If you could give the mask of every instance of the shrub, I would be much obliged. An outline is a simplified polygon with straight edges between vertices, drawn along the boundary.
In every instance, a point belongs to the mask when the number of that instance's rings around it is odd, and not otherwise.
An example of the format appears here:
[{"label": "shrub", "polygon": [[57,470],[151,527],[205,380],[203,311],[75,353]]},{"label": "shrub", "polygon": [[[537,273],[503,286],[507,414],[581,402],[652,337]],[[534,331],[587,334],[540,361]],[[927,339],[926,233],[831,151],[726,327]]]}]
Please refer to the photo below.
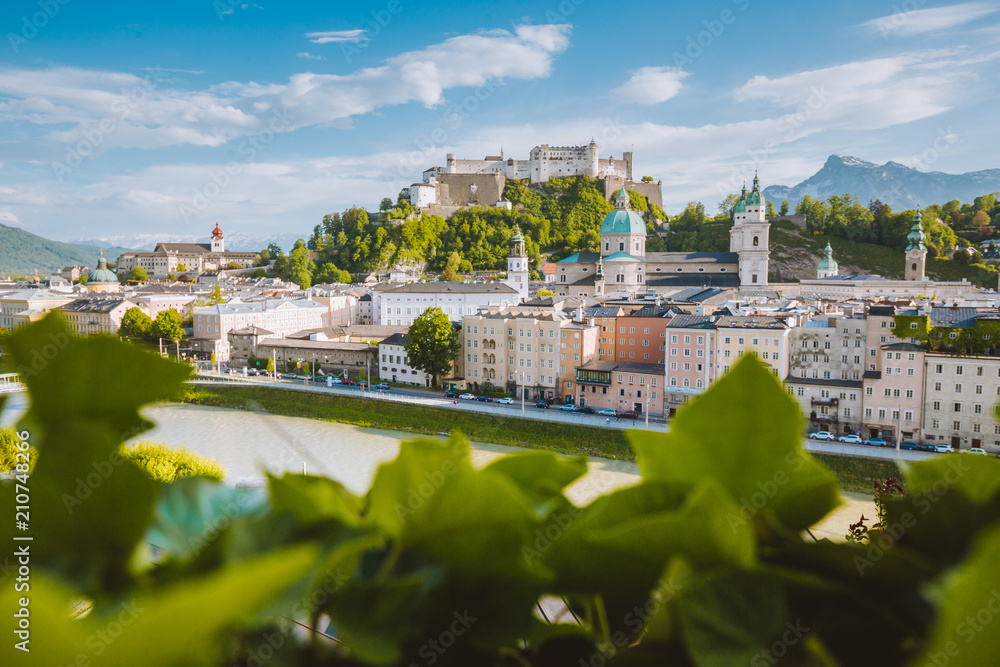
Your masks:
[{"label": "shrub", "polygon": [[165,483],[173,482],[176,478],[195,476],[203,476],[219,480],[225,479],[225,469],[218,461],[201,456],[191,450],[181,447],[173,448],[162,442],[144,440],[127,447],[123,447],[122,451],[126,459],[130,460],[156,480]]}]

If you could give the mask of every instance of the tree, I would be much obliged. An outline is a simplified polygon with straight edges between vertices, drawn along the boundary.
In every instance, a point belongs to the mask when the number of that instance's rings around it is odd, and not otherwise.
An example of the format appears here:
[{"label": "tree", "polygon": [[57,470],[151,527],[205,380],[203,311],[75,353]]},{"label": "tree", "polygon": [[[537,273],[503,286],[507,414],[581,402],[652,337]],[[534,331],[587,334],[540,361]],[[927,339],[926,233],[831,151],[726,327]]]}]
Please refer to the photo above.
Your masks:
[{"label": "tree", "polygon": [[230,270],[238,270],[243,268],[243,265],[236,261],[232,261],[226,264],[225,269]]},{"label": "tree", "polygon": [[535,295],[537,297],[554,296],[558,296],[556,292],[543,287],[538,290]]},{"label": "tree", "polygon": [[641,182],[653,182],[653,180],[654,180],[652,176],[644,176],[641,178]]},{"label": "tree", "polygon": [[151,336],[154,338],[163,338],[173,341],[179,341],[183,336],[182,319],[179,313],[173,309],[168,309],[157,314],[151,328]]},{"label": "tree", "polygon": [[226,301],[225,295],[222,292],[220,284],[216,281],[205,304],[209,306],[221,304]]},{"label": "tree", "polygon": [[83,274],[79,277],[78,284],[83,285],[87,285],[89,279],[89,275],[87,274]]},{"label": "tree", "polygon": [[261,268],[258,268],[253,271],[251,278],[258,279],[266,277],[267,273],[265,269]]},{"label": "tree", "polygon": [[184,272],[188,269],[186,269],[186,265],[183,263],[178,263],[177,267],[177,271],[180,272]]},{"label": "tree", "polygon": [[133,306],[126,311],[121,321],[119,329],[119,334],[122,338],[133,339],[145,339],[149,337],[153,321],[147,314],[142,311],[139,307]]},{"label": "tree", "polygon": [[767,199],[766,204],[766,208],[765,215],[769,217],[773,217],[777,215],[774,208],[773,202]]},{"label": "tree", "polygon": [[391,199],[387,197],[381,200],[379,208],[380,212],[384,212],[388,211],[394,207],[394,205]]},{"label": "tree", "polygon": [[781,203],[779,211],[779,215],[784,216],[788,214],[790,206],[790,202],[787,200],[785,200]]},{"label": "tree", "polygon": [[134,283],[147,282],[149,278],[147,271],[141,266],[137,266],[132,268],[125,278],[125,283]]},{"label": "tree", "polygon": [[438,307],[432,307],[425,311],[415,319],[409,329],[405,347],[412,367],[424,371],[432,376],[432,385],[437,386],[438,377],[447,373],[451,370],[452,363],[461,348],[459,334],[445,313]]},{"label": "tree", "polygon": [[446,281],[453,281],[457,279],[462,261],[461,257],[457,251],[453,251],[448,258],[441,278]]},{"label": "tree", "polygon": [[263,267],[268,265],[271,258],[270,253],[268,249],[264,249],[254,258],[253,266],[258,267]]},{"label": "tree", "polygon": [[281,274],[283,280],[293,282],[304,288],[310,287],[312,283],[312,272],[314,267],[313,263],[310,259],[309,251],[305,244],[304,240],[299,239],[290,253],[288,257],[288,262]]}]

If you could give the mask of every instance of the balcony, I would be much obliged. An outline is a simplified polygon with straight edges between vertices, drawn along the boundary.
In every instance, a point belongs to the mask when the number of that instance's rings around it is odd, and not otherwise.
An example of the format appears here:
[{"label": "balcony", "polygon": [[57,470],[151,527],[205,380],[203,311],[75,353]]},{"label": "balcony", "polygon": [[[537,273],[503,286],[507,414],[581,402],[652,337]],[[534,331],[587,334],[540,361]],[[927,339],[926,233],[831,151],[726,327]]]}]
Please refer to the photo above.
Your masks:
[{"label": "balcony", "polygon": [[835,407],[839,406],[839,398],[825,397],[827,398],[812,397],[810,403],[815,406],[817,405],[822,406],[830,406]]}]

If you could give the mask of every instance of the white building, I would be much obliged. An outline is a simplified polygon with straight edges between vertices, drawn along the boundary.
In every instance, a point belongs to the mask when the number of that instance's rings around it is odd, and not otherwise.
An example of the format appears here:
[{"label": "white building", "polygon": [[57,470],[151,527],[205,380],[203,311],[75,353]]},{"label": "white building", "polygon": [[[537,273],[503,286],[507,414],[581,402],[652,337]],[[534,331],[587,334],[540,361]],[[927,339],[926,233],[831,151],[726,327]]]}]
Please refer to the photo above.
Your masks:
[{"label": "white building", "polygon": [[992,414],[1000,393],[1000,357],[962,356],[932,352],[927,352],[926,359],[924,395],[924,438],[928,444],[947,444],[956,448],[984,447],[992,452],[1000,450],[1000,425]]},{"label": "white building", "polygon": [[134,267],[143,267],[151,278],[163,279],[172,273],[186,273],[199,274],[206,271],[223,269],[233,263],[237,264],[242,268],[251,267],[258,254],[253,252],[236,252],[226,251],[222,231],[217,222],[211,234],[210,243],[158,243],[152,252],[127,252],[119,256],[116,263],[116,270],[119,275],[127,274]]},{"label": "white building", "polygon": [[411,384],[423,387],[430,387],[432,378],[425,372],[411,367],[405,347],[407,335],[397,333],[379,343],[379,375],[380,379],[387,382]]},{"label": "white building", "polygon": [[282,299],[247,303],[232,303],[215,305],[197,310],[193,315],[192,350],[205,356],[215,354],[218,361],[228,361],[230,347],[228,333],[233,330],[253,326],[274,332],[278,338],[303,330],[327,326],[328,308],[309,299]]},{"label": "white building", "polygon": [[57,294],[46,290],[34,289],[16,291],[0,295],[0,327],[11,330],[40,319],[51,310],[56,309],[77,299],[77,295],[65,294]]},{"label": "white building", "polygon": [[454,322],[460,321],[464,315],[475,314],[480,308],[518,304],[520,297],[518,291],[506,284],[497,282],[429,282],[407,284],[373,291],[373,311],[377,303],[379,318],[376,324],[403,326],[410,326],[417,317],[429,308],[438,307]]},{"label": "white building", "polygon": [[[553,178],[560,178],[579,175],[621,181],[631,181],[633,177],[633,153],[624,151],[620,160],[615,160],[613,156],[605,159],[600,158],[597,143],[592,140],[587,146],[551,146],[544,144],[532,148],[526,161],[505,157],[502,150],[500,156],[486,156],[483,160],[457,159],[453,153],[446,154],[446,167],[435,167],[424,171],[424,183],[429,183],[437,172],[450,173],[500,174],[505,177],[519,180],[528,179],[533,183],[541,183]],[[415,196],[411,185],[411,204]],[[417,199],[425,195],[421,194],[416,195]]]}]

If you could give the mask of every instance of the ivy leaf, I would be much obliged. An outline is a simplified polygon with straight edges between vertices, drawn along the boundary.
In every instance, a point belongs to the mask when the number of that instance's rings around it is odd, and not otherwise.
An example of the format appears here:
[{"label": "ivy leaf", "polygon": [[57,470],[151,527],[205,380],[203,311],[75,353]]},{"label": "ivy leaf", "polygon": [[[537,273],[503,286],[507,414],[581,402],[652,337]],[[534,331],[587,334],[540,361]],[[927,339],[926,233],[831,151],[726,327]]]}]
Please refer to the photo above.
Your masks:
[{"label": "ivy leaf", "polygon": [[520,487],[529,497],[538,502],[545,502],[563,497],[563,490],[587,472],[587,461],[585,457],[575,457],[569,458],[547,451],[532,451],[507,455],[497,459],[483,469],[486,471],[503,474]]},{"label": "ivy leaf", "polygon": [[972,502],[980,505],[988,503],[1000,492],[1000,460],[990,457],[962,454],[915,461],[900,460],[897,464],[904,476],[908,495],[915,496],[921,494],[944,495],[938,492],[941,488],[953,489],[964,495]]},{"label": "ivy leaf", "polygon": [[286,512],[293,514],[300,526],[306,527],[332,520],[351,526],[358,526],[360,522],[360,500],[350,492],[340,483],[325,477],[286,473],[280,477],[269,475],[269,486],[272,509],[275,514]]},{"label": "ivy leaf", "polygon": [[[190,369],[110,337],[76,338],[56,312],[38,322],[18,330],[7,339],[8,364],[20,373],[31,397],[24,422],[32,426],[30,441],[41,452],[31,478],[33,564],[54,569],[92,593],[117,590],[127,584],[129,559],[150,521],[159,486],[150,477],[122,457],[118,450],[121,442],[150,426],[138,413],[142,405],[176,396]],[[0,526],[0,538],[7,536],[13,524]]]},{"label": "ivy leaf", "polygon": [[991,622],[996,622],[1000,609],[1000,570],[996,565],[996,556],[1000,551],[1000,527],[983,535],[966,561],[951,579],[947,581],[938,618],[927,645],[920,650],[916,664],[929,664],[935,661],[955,667],[991,665],[1000,664],[1000,645],[996,640],[996,634]]},{"label": "ivy leaf", "polygon": [[[70,593],[39,572],[33,574],[31,596],[32,633],[32,664],[83,664],[77,657],[82,655],[91,664],[144,665],[151,667],[185,664],[217,654],[221,631],[235,627],[265,605],[306,571],[315,556],[315,548],[303,545],[229,567],[205,577],[195,578],[94,609],[87,617],[74,620],[69,619]],[[10,665],[19,653],[8,639],[0,647],[0,662]],[[0,596],[6,610],[13,601],[13,587],[5,587]]]},{"label": "ivy leaf", "polygon": [[173,558],[182,561],[192,559],[238,517],[261,512],[261,499],[247,490],[231,488],[217,481],[201,477],[188,477],[179,479],[165,487],[156,505],[154,518],[145,537],[145,541],[164,551]]},{"label": "ivy leaf", "polygon": [[814,524],[839,503],[837,478],[802,449],[803,416],[799,407],[760,361],[747,355],[707,391],[679,412],[673,421],[670,433],[661,435],[637,431],[628,432],[644,479],[694,484],[705,478],[713,478],[737,501],[744,518],[752,518],[762,511],[772,512],[784,524],[794,530],[801,530]]}]

